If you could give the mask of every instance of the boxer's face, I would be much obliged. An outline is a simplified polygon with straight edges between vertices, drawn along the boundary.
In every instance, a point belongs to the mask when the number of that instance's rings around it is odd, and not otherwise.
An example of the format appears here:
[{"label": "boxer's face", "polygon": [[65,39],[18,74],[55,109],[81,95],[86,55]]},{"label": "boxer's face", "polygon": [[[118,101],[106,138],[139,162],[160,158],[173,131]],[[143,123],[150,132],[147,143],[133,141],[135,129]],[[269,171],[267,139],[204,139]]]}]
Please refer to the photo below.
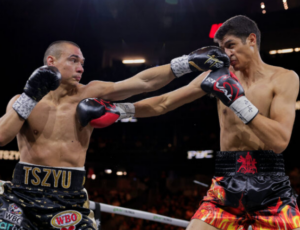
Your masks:
[{"label": "boxer's face", "polygon": [[67,84],[73,85],[77,85],[79,82],[81,78],[84,71],[83,65],[85,60],[80,49],[80,48],[77,47],[70,44],[65,44],[60,57],[56,60],[54,65],[58,68],[61,74],[62,78],[62,83]]},{"label": "boxer's face", "polygon": [[242,40],[242,39],[233,35],[225,35],[223,39],[222,40],[218,42],[220,47],[223,48],[226,53],[229,57],[231,66],[236,70],[241,70],[247,68],[249,65],[252,59],[253,51],[252,43],[250,43],[248,38]]}]

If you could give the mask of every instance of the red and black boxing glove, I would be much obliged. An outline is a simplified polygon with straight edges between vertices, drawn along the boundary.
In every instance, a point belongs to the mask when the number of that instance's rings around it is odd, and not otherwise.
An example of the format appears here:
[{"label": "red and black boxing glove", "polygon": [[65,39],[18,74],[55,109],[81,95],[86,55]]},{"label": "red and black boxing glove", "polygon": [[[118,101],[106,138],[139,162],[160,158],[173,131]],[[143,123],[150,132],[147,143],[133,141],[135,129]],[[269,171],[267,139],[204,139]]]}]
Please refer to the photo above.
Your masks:
[{"label": "red and black boxing glove", "polygon": [[253,120],[256,115],[258,114],[258,110],[245,96],[244,90],[240,83],[234,74],[230,72],[228,68],[222,68],[215,71],[210,72],[207,77],[203,80],[201,84],[201,88],[207,93],[212,94],[218,98],[227,106],[246,124]]},{"label": "red and black boxing glove", "polygon": [[76,111],[78,118],[80,122],[81,126],[85,127],[89,122],[92,127],[97,128],[103,128],[109,126],[119,119],[128,118],[133,116],[135,112],[135,106],[131,103],[111,103],[111,102],[96,98],[88,98],[81,101],[78,105]]}]

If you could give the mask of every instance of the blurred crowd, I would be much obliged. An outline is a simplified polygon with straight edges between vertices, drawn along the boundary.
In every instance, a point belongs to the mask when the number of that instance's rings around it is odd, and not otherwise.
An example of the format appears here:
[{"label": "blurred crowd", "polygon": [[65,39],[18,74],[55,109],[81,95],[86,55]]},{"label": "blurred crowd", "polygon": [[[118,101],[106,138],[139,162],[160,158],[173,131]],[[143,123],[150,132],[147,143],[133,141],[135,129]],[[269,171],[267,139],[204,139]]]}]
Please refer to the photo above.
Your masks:
[{"label": "blurred crowd", "polygon": [[[208,188],[198,185],[192,183],[192,178],[183,178],[171,179],[162,171],[160,180],[150,183],[148,178],[138,179],[132,184],[130,176],[123,178],[123,182],[119,183],[117,179],[110,182],[111,186],[114,182],[116,184],[115,188],[109,190],[109,186],[103,186],[99,188],[92,187],[88,189],[91,200],[102,203],[129,208],[145,211],[170,217],[189,221],[199,206],[199,203],[206,194]],[[164,230],[184,230],[184,228],[147,220],[102,212],[101,214],[102,230]],[[296,193],[300,193],[300,168],[294,168],[288,172],[292,186]],[[196,175],[195,178],[205,182],[209,184],[210,177],[206,175]],[[104,182],[107,185],[110,183]],[[300,204],[298,200],[298,205]]]}]

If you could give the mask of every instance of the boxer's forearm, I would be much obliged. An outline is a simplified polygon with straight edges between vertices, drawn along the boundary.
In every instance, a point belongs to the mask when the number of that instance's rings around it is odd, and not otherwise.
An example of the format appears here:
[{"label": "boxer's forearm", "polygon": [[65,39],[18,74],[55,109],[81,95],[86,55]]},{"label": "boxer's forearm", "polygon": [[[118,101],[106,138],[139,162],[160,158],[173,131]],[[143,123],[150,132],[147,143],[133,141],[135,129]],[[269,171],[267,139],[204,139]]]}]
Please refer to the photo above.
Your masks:
[{"label": "boxer's forearm", "polygon": [[256,135],[265,145],[276,153],[281,153],[285,150],[289,143],[291,134],[289,129],[285,126],[277,121],[270,119],[259,114],[248,124],[248,125]]},{"label": "boxer's forearm", "polygon": [[148,117],[161,115],[173,110],[183,105],[191,102],[199,98],[200,98],[206,94],[199,86],[198,82],[200,78],[195,80],[188,85],[166,94],[159,96],[151,98],[146,99],[135,103],[135,117]]},{"label": "boxer's forearm", "polygon": [[164,104],[165,99],[163,96],[160,96],[156,97],[150,98],[134,103],[135,109],[135,117],[149,117],[158,116],[163,114],[167,112],[167,109],[165,105]]},{"label": "boxer's forearm", "polygon": [[0,119],[0,146],[4,146],[13,140],[15,137],[19,132],[25,121],[25,120],[20,117],[12,108],[11,110],[7,111],[7,113],[3,116]]}]

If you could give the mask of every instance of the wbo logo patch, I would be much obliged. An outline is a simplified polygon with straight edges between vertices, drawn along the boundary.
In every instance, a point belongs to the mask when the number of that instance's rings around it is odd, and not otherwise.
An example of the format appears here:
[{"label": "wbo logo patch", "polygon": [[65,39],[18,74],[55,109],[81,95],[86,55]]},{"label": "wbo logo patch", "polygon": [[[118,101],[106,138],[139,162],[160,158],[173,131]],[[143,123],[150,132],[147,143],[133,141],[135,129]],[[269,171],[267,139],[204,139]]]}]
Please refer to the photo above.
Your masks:
[{"label": "wbo logo patch", "polygon": [[15,204],[13,203],[9,205],[8,210],[4,215],[4,219],[15,224],[20,226],[22,222],[23,218],[21,216],[23,213],[22,209]]},{"label": "wbo logo patch", "polygon": [[[78,212],[73,210],[66,210],[68,211],[64,211],[57,214],[51,219],[51,225],[56,228],[66,229],[71,230],[75,229],[74,225],[78,224],[81,221],[82,217],[81,213]],[[71,228],[68,228],[69,227]]]}]

